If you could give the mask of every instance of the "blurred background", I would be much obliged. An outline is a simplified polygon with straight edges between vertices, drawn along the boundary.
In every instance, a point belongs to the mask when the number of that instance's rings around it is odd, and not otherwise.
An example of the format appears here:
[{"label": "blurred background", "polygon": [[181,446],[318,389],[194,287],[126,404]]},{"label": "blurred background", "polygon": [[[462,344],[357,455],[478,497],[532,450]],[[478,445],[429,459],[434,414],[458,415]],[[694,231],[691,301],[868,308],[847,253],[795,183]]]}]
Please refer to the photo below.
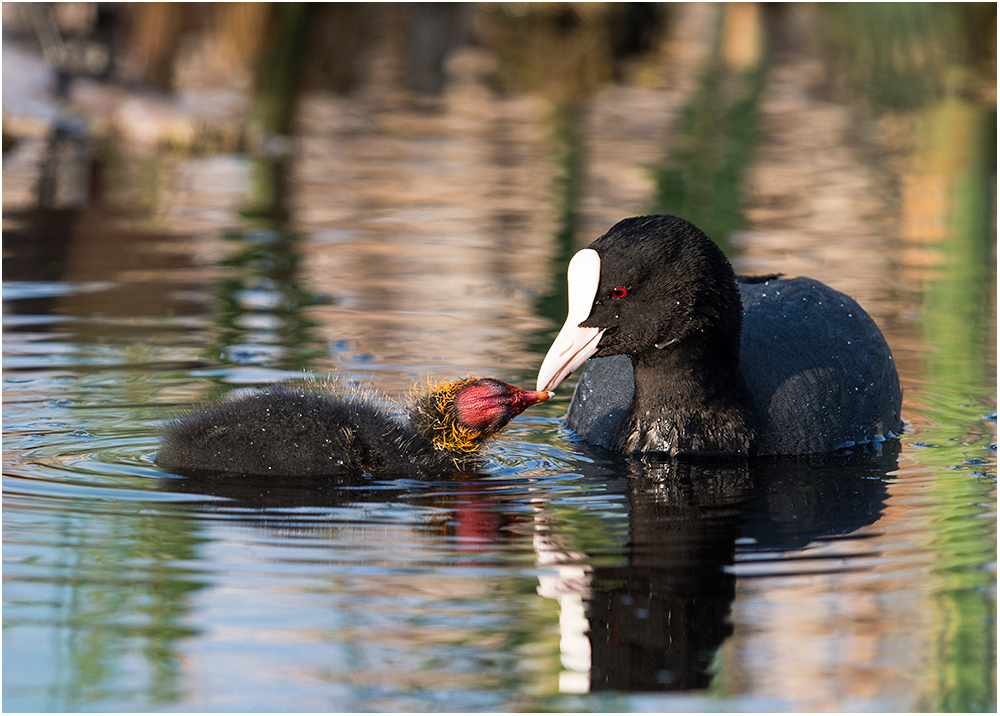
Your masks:
[{"label": "blurred background", "polygon": [[[881,318],[890,273],[918,278],[944,265],[935,244],[950,236],[951,214],[990,223],[991,197],[956,196],[944,173],[959,165],[986,174],[994,169],[995,7],[991,4],[808,5],[607,3],[345,4],[10,3],[4,8],[4,214],[8,243],[45,225],[46,242],[63,259],[49,266],[73,276],[114,260],[140,261],[128,247],[138,226],[182,235],[221,234],[257,225],[281,229],[298,247],[284,259],[311,254],[293,273],[314,287],[373,280],[372,272],[449,277],[447,296],[436,281],[407,282],[393,293],[379,282],[380,309],[432,303],[446,310],[465,307],[470,294],[489,304],[492,291],[548,292],[552,264],[626,215],[664,211],[693,220],[733,255],[742,270],[830,277]],[[529,302],[490,320],[525,335],[541,327]],[[470,260],[488,261],[489,287],[457,270]],[[371,243],[360,251],[313,250],[313,246]],[[560,313],[557,285],[551,309],[541,304],[544,319]],[[445,336],[443,352],[464,343]],[[15,278],[22,255],[4,276]],[[955,211],[964,199],[978,204]]]},{"label": "blurred background", "polygon": [[[3,136],[5,280],[36,274],[90,281],[169,262],[251,261],[264,247],[246,232],[270,230],[271,274],[220,285],[224,301],[271,300],[286,304],[354,302],[365,328],[338,324],[335,338],[318,308],[316,325],[297,334],[283,367],[309,366],[318,343],[360,341],[364,353],[392,351],[398,311],[434,313],[425,335],[428,364],[479,365],[482,351],[527,369],[522,339],[545,332],[563,309],[559,269],[566,257],[624,216],[652,212],[677,213],[695,222],[730,253],[740,271],[813,275],[856,297],[881,322],[912,309],[899,303],[918,280],[950,270],[947,255],[963,250],[967,269],[992,266],[993,191],[982,179],[995,172],[995,8],[994,4],[888,5],[580,3],[331,4],[11,3],[4,6]],[[176,314],[204,309],[138,280],[123,303],[112,291],[72,298],[81,311],[161,310]],[[483,310],[476,336],[465,339],[441,327],[436,314]],[[179,254],[140,248],[163,235],[191,240]],[[283,331],[302,330],[302,312],[291,311]],[[245,252],[230,252],[234,233],[249,239]],[[946,239],[980,244],[945,250]]]},{"label": "blurred background", "polygon": [[[724,248],[738,272],[810,275],[856,298],[882,327],[900,370],[908,431],[877,522],[850,554],[831,552],[862,572],[736,580],[729,638],[713,657],[710,697],[749,710],[991,710],[996,708],[996,3],[3,3],[4,635],[4,694],[17,710],[279,708],[286,688],[299,708],[332,709],[324,683],[358,709],[706,708],[721,701],[558,701],[559,636],[523,558],[496,548],[498,598],[475,569],[449,575],[447,596],[428,577],[408,582],[388,567],[308,575],[306,588],[361,612],[371,596],[399,598],[357,638],[311,632],[316,614],[272,625],[273,612],[228,614],[234,588],[227,573],[249,542],[260,556],[247,582],[262,595],[284,594],[285,543],[259,524],[245,530],[191,513],[156,516],[172,495],[151,463],[159,420],[238,386],[327,373],[401,397],[414,381],[480,372],[528,386],[565,312],[565,267],[571,255],[625,216],[663,211],[689,218]],[[562,461],[576,458],[559,427],[573,386],[511,426],[495,477],[554,480],[568,494],[578,487]],[[452,564],[454,553],[419,541],[428,514],[378,513],[387,554],[412,539],[422,565]],[[361,653],[437,660],[378,675],[322,651],[342,637]],[[509,608],[509,622],[462,631],[447,600],[457,592],[478,610]],[[432,607],[425,629],[379,637],[379,624],[410,615],[410,589]],[[249,623],[272,641],[237,680],[218,665],[247,653]],[[372,565],[360,543],[381,538],[364,513],[362,538],[337,544],[343,564]],[[562,521],[592,527],[585,498],[558,504]],[[221,642],[214,628],[237,621]]]}]

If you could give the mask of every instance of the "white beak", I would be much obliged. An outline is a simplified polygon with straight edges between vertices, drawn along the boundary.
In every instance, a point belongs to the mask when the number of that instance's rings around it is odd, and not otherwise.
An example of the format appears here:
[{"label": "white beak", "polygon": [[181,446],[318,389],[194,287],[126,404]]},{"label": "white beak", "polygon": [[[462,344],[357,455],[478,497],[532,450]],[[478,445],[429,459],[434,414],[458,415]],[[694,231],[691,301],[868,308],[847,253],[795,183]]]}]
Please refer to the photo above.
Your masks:
[{"label": "white beak", "polygon": [[599,341],[604,329],[579,326],[590,315],[600,280],[600,256],[592,249],[583,249],[575,254],[569,264],[567,272],[569,305],[567,319],[544,358],[537,377],[537,390],[551,391],[560,384],[592,355],[596,352]]}]

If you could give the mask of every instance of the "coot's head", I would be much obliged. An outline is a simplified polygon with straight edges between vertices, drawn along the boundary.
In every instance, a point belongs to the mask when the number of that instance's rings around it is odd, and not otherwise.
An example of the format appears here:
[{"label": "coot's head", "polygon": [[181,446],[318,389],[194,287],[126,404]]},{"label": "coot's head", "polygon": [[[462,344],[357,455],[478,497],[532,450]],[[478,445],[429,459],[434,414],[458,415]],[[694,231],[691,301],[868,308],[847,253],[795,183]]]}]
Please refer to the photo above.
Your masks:
[{"label": "coot's head", "polygon": [[624,219],[572,258],[568,270],[569,307],[567,319],[545,357],[538,374],[538,390],[553,390],[591,356],[627,355],[638,356],[648,352],[675,349],[684,345],[705,351],[714,360],[738,365],[742,314],[742,307],[734,272],[720,248],[693,224],[676,216],[658,215]]},{"label": "coot's head", "polygon": [[476,451],[485,440],[504,428],[509,421],[531,406],[549,399],[553,394],[548,391],[528,391],[492,378],[469,378],[465,380],[435,384],[414,399],[412,415],[414,421],[431,439],[437,449],[465,453]]}]

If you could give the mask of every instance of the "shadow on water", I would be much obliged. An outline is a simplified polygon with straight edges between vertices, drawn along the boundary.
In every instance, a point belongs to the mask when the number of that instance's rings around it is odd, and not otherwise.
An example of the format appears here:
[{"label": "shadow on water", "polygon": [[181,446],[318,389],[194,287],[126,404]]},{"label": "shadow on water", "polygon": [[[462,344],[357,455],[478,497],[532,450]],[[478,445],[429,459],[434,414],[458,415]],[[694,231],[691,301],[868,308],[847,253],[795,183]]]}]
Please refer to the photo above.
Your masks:
[{"label": "shadow on water", "polygon": [[[829,573],[859,569],[850,559],[867,556],[857,531],[876,522],[884,506],[899,445],[890,444],[884,453],[845,455],[794,461],[771,460],[749,465],[719,465],[646,459],[628,462],[578,442],[583,451],[574,466],[580,487],[618,499],[628,508],[615,518],[604,517],[598,534],[581,539],[576,518],[550,511],[543,494],[531,491],[531,478],[517,478],[500,492],[489,474],[454,475],[423,483],[409,479],[377,480],[370,477],[285,479],[207,474],[163,479],[164,491],[211,497],[200,509],[233,513],[264,528],[271,524],[283,534],[326,529],[312,514],[299,523],[295,510],[303,508],[360,508],[398,503],[430,506],[448,513],[424,528],[452,538],[472,539],[483,548],[516,545],[530,533],[538,564],[548,569],[539,579],[539,594],[559,601],[563,672],[559,682],[562,691],[686,691],[709,688],[717,651],[733,630],[729,617],[737,579]],[[804,554],[797,559],[786,554],[818,543],[842,540],[853,546],[829,556]],[[627,541],[620,551],[612,550],[613,534],[627,534]],[[526,493],[535,499],[526,510]]]}]

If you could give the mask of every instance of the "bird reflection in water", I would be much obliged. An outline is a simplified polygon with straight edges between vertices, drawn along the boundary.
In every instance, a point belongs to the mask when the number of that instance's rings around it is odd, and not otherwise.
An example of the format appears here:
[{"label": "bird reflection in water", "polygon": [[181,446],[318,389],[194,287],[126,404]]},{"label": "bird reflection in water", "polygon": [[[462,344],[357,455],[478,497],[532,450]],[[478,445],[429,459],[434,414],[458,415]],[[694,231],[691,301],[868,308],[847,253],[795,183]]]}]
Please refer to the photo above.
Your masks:
[{"label": "bird reflection in water", "polygon": [[[623,565],[588,565],[588,556],[559,545],[558,534],[535,540],[540,563],[554,568],[553,574],[540,578],[539,594],[560,602],[561,691],[580,693],[591,691],[687,691],[707,688],[713,676],[712,664],[718,650],[733,630],[729,615],[735,597],[736,575],[733,568],[743,555],[766,559],[767,554],[804,548],[812,542],[848,534],[876,521],[886,500],[888,475],[896,466],[895,453],[843,455],[805,461],[780,460],[736,465],[657,460],[651,456],[628,463],[627,492],[629,541]],[[608,479],[595,474],[589,478],[583,465],[584,479]]]},{"label": "bird reflection in water", "polygon": [[[526,481],[522,489],[496,489],[496,480],[486,473],[456,473],[429,480],[374,480],[365,475],[334,481],[327,477],[281,478],[207,475],[164,479],[166,490],[226,497],[231,507],[282,511],[281,530],[295,529],[287,509],[295,507],[334,507],[408,502],[428,503],[445,513],[426,528],[451,538],[460,552],[490,551],[522,544],[529,536],[543,574],[539,578],[538,595],[559,601],[560,658],[559,691],[570,693],[597,691],[688,691],[708,688],[718,649],[733,632],[730,616],[741,558],[764,563],[782,553],[852,533],[877,521],[887,496],[887,482],[897,463],[894,450],[805,459],[722,463],[658,459],[649,455],[631,462],[581,443],[573,444],[583,452],[574,467],[580,488],[592,488],[627,504],[627,511],[608,518],[628,521],[606,528],[628,536],[626,548],[611,559],[582,551],[552,517],[544,482]],[[305,531],[319,529],[315,519],[300,524]]]}]

